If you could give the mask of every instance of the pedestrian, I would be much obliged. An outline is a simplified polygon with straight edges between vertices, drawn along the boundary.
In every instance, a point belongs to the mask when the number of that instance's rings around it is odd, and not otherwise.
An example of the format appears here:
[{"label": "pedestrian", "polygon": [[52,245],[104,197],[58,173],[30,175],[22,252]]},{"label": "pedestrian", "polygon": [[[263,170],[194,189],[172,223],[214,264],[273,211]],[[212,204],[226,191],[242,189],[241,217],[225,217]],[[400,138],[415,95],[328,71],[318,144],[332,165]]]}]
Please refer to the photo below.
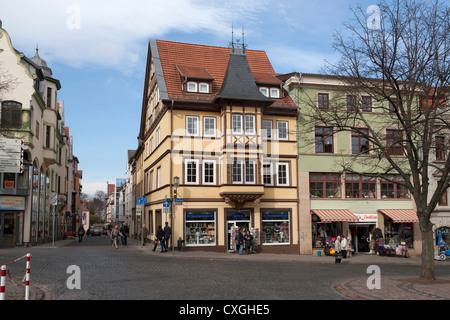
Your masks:
[{"label": "pedestrian", "polygon": [[252,247],[253,235],[252,236],[250,232],[248,229],[244,238],[245,240],[245,250],[247,254],[250,254],[251,252]]},{"label": "pedestrian", "polygon": [[161,252],[163,252],[163,246],[162,242],[164,237],[164,232],[161,226],[158,226],[157,232],[156,234],[156,238],[154,242],[154,249],[153,247],[152,251],[156,251],[156,250],[158,243],[161,245]]},{"label": "pedestrian", "polygon": [[341,250],[342,256],[345,260],[347,256],[348,243],[346,237],[343,235],[341,239]]},{"label": "pedestrian", "polygon": [[85,231],[83,227],[81,225],[78,230],[78,235],[79,241],[81,244],[84,235],[85,233]]},{"label": "pedestrian", "polygon": [[121,233],[118,227],[118,225],[114,225],[116,226],[111,230],[111,234],[110,234],[112,241],[112,247],[118,249],[118,239],[120,235],[121,237]]},{"label": "pedestrian", "polygon": [[339,235],[336,239],[334,246],[335,252],[335,264],[340,263],[341,261],[341,239]]},{"label": "pedestrian", "polygon": [[[142,227],[142,231],[139,235],[139,240],[140,238],[142,242],[142,246],[145,246],[146,244],[146,239],[148,235],[148,229],[147,229],[145,224],[144,223]],[[142,239],[141,237],[142,235]]]},{"label": "pedestrian", "polygon": [[237,245],[239,249],[238,248],[239,254],[240,255],[242,255],[243,248],[244,242],[244,237],[242,231],[242,229],[239,229],[239,232],[237,236]]},{"label": "pedestrian", "polygon": [[168,226],[168,222],[165,222],[164,233],[163,245],[162,250],[164,250],[164,252],[167,252],[168,248],[169,239],[172,232],[172,231],[169,225]]},{"label": "pedestrian", "polygon": [[127,245],[127,238],[129,235],[129,229],[127,223],[124,223],[121,227],[120,231],[122,234],[121,238],[122,242],[123,245]]}]

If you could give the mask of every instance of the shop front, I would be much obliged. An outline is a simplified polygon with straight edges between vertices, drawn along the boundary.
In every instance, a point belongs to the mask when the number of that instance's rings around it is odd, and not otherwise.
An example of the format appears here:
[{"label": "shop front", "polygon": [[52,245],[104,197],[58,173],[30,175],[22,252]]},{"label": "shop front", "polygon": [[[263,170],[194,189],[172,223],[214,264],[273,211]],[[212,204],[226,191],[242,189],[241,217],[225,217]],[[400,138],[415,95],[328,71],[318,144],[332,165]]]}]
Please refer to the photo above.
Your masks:
[{"label": "shop front", "polygon": [[332,246],[334,246],[334,242],[338,236],[348,236],[348,231],[349,223],[355,223],[359,221],[358,217],[348,210],[342,209],[315,209],[311,210],[312,216],[312,243],[313,251],[322,251],[327,255]]},{"label": "shop front", "polygon": [[412,251],[409,249],[415,249],[415,241],[418,241],[415,236],[416,232],[418,231],[415,225],[418,225],[419,220],[415,211],[411,209],[380,209],[379,212],[383,214],[384,235],[385,247],[387,247],[391,250],[398,251],[397,248],[401,248],[406,245],[409,251]]},{"label": "shop front", "polygon": [[352,223],[349,224],[349,232],[351,236],[351,242],[352,248],[355,253],[371,253],[370,242],[372,238],[373,231],[376,227],[378,218],[378,213],[354,213],[358,218],[358,222]]},{"label": "shop front", "polygon": [[23,233],[25,202],[25,197],[11,196],[0,196],[0,248],[4,248],[22,245],[23,243]]}]

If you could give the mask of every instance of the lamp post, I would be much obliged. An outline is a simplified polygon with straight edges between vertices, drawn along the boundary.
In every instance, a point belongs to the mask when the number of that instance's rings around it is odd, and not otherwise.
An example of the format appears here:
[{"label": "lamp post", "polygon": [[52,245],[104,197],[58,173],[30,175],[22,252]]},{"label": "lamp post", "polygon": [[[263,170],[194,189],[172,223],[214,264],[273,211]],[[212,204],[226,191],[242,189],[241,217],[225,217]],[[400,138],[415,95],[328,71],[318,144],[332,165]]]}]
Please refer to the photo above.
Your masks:
[{"label": "lamp post", "polygon": [[172,252],[174,255],[174,229],[175,231],[174,225],[175,207],[175,200],[177,197],[177,189],[179,186],[179,177],[177,176],[176,175],[173,179],[173,184],[175,188],[172,199],[172,236]]}]

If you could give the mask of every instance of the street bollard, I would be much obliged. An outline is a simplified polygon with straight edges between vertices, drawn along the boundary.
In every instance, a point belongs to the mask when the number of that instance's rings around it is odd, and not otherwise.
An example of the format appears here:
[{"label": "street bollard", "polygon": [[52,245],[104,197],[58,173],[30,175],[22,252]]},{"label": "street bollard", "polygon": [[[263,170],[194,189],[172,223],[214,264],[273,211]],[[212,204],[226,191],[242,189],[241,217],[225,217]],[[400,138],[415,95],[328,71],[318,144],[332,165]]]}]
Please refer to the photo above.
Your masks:
[{"label": "street bollard", "polygon": [[30,293],[29,289],[30,271],[30,266],[31,254],[29,253],[27,254],[26,265],[26,274],[25,291],[25,300],[29,300]]},{"label": "street bollard", "polygon": [[2,265],[1,268],[1,272],[0,289],[0,300],[5,300],[5,295],[6,277],[6,265]]}]

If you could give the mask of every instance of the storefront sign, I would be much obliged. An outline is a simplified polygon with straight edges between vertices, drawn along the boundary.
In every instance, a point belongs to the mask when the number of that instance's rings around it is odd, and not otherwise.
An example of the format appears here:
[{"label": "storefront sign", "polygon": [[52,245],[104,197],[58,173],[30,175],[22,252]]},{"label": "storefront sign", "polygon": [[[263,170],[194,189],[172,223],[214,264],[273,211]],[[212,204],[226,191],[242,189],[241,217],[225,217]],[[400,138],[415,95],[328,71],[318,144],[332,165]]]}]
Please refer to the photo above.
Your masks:
[{"label": "storefront sign", "polygon": [[25,208],[25,197],[4,196],[0,196],[0,210],[24,210]]},{"label": "storefront sign", "polygon": [[186,218],[187,220],[194,219],[202,219],[206,220],[210,219],[214,219],[214,214],[212,213],[203,213],[205,214],[199,213],[190,213],[186,214]]},{"label": "storefront sign", "polygon": [[375,223],[377,222],[378,214],[374,213],[354,213],[354,215],[358,217],[359,221],[360,222],[365,223],[363,222],[370,223]]},{"label": "storefront sign", "polygon": [[289,219],[287,211],[286,213],[282,212],[278,212],[276,213],[263,213],[262,217],[264,218],[262,219],[284,219],[282,220]]},{"label": "storefront sign", "polygon": [[232,214],[232,218],[235,220],[242,220],[246,218],[246,216],[244,214],[240,213],[234,213],[236,214]]}]

